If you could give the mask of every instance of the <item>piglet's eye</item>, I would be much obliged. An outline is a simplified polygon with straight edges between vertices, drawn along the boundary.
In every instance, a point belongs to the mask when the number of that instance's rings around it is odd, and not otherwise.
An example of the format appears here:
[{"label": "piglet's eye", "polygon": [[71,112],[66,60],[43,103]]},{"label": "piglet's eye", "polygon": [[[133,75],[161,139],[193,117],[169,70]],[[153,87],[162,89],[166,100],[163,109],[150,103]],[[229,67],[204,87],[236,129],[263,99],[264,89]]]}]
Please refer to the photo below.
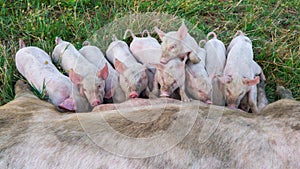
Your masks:
[{"label": "piglet's eye", "polygon": [[226,89],[227,93],[230,94],[231,94],[230,90]]},{"label": "piglet's eye", "polygon": [[175,44],[171,46],[170,49],[173,49],[177,47],[177,45]]}]

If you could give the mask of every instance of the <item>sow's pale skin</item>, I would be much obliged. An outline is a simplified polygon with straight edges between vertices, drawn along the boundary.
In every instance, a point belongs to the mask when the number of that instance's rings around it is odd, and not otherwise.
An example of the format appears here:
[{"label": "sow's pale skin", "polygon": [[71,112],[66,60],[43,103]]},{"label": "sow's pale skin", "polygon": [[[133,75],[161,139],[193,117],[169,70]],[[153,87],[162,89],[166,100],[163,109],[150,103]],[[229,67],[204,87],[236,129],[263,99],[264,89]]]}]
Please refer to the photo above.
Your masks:
[{"label": "sow's pale skin", "polygon": [[79,93],[78,88],[74,85],[72,83],[68,77],[59,72],[53,64],[49,55],[41,49],[37,47],[25,47],[25,43],[22,41],[20,41],[20,50],[16,54],[15,58],[16,62],[16,66],[19,72],[35,87],[41,92],[44,84],[46,87],[46,93],[49,97],[51,103],[52,103],[61,111],[63,110],[80,112],[85,111],[90,111],[91,109],[85,97],[82,97]]},{"label": "sow's pale skin", "polygon": [[227,105],[231,108],[238,108],[243,97],[247,95],[248,102],[251,109],[253,113],[258,113],[257,102],[257,84],[259,83],[260,79],[255,73],[253,69],[253,56],[252,43],[248,37],[247,37],[242,33],[234,37],[231,43],[232,45],[228,53],[226,64],[224,70],[224,75],[219,79],[224,85],[225,98]]},{"label": "sow's pale skin", "polygon": [[103,101],[105,85],[105,80],[109,75],[107,63],[102,70],[98,71],[97,67],[84,58],[79,52],[72,44],[57,37],[55,41],[56,45],[52,54],[52,57],[54,61],[59,63],[62,67],[69,75],[72,82],[79,87],[81,95],[86,97],[92,107],[96,106],[102,103]]},{"label": "sow's pale skin", "polygon": [[186,55],[192,63],[196,63],[200,62],[199,57],[197,57],[197,52],[199,48],[198,44],[197,43],[193,37],[188,33],[188,30],[186,26],[183,22],[178,31],[173,31],[166,33],[156,27],[154,28],[156,32],[159,36],[162,42],[161,44],[162,50],[162,55],[160,61],[161,63],[165,64],[170,60],[174,58],[178,57],[183,59]]},{"label": "sow's pale skin", "polygon": [[[194,101],[190,103],[185,103],[172,99],[161,99],[153,100],[153,104],[137,104],[134,110],[128,111],[126,119],[118,110],[99,111],[91,113],[67,114],[58,113],[51,104],[40,100],[34,96],[26,89],[20,89],[20,83],[16,83],[16,99],[0,107],[1,134],[0,141],[0,169],[19,169],[23,168],[38,169],[47,169],[51,168],[66,169],[133,169],[137,168],[158,169],[166,168],[179,169],[191,168],[200,169],[221,169],[226,168],[261,169],[265,168],[280,169],[287,168],[300,169],[300,102],[284,99],[268,105],[262,110],[260,115],[247,113],[218,106],[204,104],[198,101]],[[191,121],[192,127],[185,135],[184,139],[180,140],[166,151],[150,156],[138,158],[128,158],[117,153],[113,153],[96,144],[102,141],[113,147],[119,147],[125,152],[133,152],[141,154],[146,154],[165,145],[160,142],[148,147],[142,146],[128,146],[130,142],[121,138],[125,136],[132,139],[140,140],[159,137],[169,131],[174,135],[164,142],[167,142],[177,139],[178,133],[182,133],[182,129]],[[149,118],[149,114],[153,116],[159,114],[161,110],[165,110],[158,118],[146,123],[140,123],[129,121],[130,118]],[[207,116],[211,108],[214,112],[222,115],[220,121],[214,116]],[[196,109],[196,116],[189,121],[182,120],[189,119]],[[127,110],[127,101],[119,105]],[[108,123],[114,131],[109,130],[104,126]],[[178,125],[176,130],[170,131],[174,124]],[[87,124],[87,129],[82,127],[82,123]],[[147,103],[147,99],[140,99],[136,101],[143,101]],[[218,124],[216,127],[206,124]],[[98,142],[93,142],[96,137]],[[131,102],[137,100],[132,98]]]},{"label": "sow's pale skin", "polygon": [[107,64],[108,66],[108,71],[109,75],[105,81],[105,94],[104,98],[109,99],[113,98],[113,102],[119,103],[125,101],[125,95],[119,83],[119,74],[110,64],[106,59],[101,51],[98,47],[90,45],[89,41],[85,41],[83,45],[84,45],[79,51],[89,62],[95,65],[98,69],[98,70],[102,70]]},{"label": "sow's pale skin", "polygon": [[[226,60],[226,50],[225,46],[222,41],[218,40],[217,35],[213,32],[211,32],[207,34],[206,42],[204,47],[206,51],[207,55],[205,62],[206,69],[208,73],[209,76],[213,77],[212,80],[213,91],[212,92],[212,101],[214,105],[218,105],[223,106],[225,105],[224,88],[222,84],[218,81],[217,76],[222,76]],[[211,39],[209,38],[213,36]]]},{"label": "sow's pale skin", "polygon": [[114,36],[113,38],[113,42],[111,42],[106,52],[106,55],[109,61],[114,64],[115,69],[117,70],[120,75],[119,79],[120,85],[125,94],[125,98],[128,99],[136,98],[140,96],[143,92],[147,97],[149,94],[148,81],[147,72],[146,74],[147,67],[137,62],[133,55],[131,53],[127,44],[123,41],[119,40]]}]

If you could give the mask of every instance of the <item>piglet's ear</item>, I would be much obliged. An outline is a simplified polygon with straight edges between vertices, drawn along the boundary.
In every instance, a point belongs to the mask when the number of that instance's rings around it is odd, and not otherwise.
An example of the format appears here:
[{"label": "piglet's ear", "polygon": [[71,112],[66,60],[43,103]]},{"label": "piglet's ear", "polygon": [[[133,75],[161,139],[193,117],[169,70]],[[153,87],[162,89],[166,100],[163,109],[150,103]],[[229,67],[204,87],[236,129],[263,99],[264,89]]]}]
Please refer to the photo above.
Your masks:
[{"label": "piglet's ear", "polygon": [[221,84],[226,84],[226,80],[224,76],[220,77],[218,77],[219,82],[223,83]]},{"label": "piglet's ear", "polygon": [[218,77],[218,80],[223,84],[229,83],[233,80],[232,77],[225,75],[227,76],[224,76]]},{"label": "piglet's ear", "polygon": [[216,77],[217,77],[216,74],[216,68],[214,68],[212,72],[209,76],[209,79],[212,80]]},{"label": "piglet's ear", "polygon": [[67,98],[67,99],[63,101],[63,102],[58,105],[59,108],[70,111],[74,111],[78,108],[76,108],[76,103],[74,99],[72,98]]},{"label": "piglet's ear", "polygon": [[115,59],[115,61],[114,66],[117,71],[121,74],[123,74],[126,69],[127,69],[126,65],[121,62],[117,59]]},{"label": "piglet's ear", "polygon": [[160,39],[162,40],[165,35],[165,32],[161,31],[159,28],[155,27],[154,28],[155,32],[158,34]]},{"label": "piglet's ear", "polygon": [[247,79],[245,78],[242,80],[243,84],[250,86],[252,86],[258,84],[260,81],[259,77],[257,76],[253,79]]},{"label": "piglet's ear", "polygon": [[182,24],[178,30],[177,33],[178,38],[181,40],[185,39],[188,33],[188,30],[184,22],[182,22]]},{"label": "piglet's ear", "polygon": [[165,67],[163,64],[159,63],[155,65],[157,66],[156,67],[158,71],[162,71],[166,68]]},{"label": "piglet's ear", "polygon": [[108,69],[108,67],[107,62],[105,65],[97,74],[98,77],[104,79],[102,80],[106,80],[109,74]]},{"label": "piglet's ear", "polygon": [[82,76],[76,73],[75,72],[73,69],[70,69],[69,76],[70,80],[75,84],[77,85],[81,84],[82,80],[83,80]]},{"label": "piglet's ear", "polygon": [[84,94],[85,88],[84,90],[83,85],[78,85],[79,89],[79,92],[82,97],[85,97],[85,92]]}]

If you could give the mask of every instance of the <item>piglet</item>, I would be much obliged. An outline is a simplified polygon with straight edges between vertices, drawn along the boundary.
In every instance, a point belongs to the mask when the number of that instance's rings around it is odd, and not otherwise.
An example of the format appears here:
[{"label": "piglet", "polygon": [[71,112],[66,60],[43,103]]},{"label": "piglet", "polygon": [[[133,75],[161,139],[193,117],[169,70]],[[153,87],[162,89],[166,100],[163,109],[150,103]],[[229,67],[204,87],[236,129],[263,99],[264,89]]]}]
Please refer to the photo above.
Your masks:
[{"label": "piglet", "polygon": [[258,65],[258,63],[253,60],[252,61],[252,68],[254,72],[255,75],[260,77],[261,82],[262,81],[266,81],[266,78],[261,67]]},{"label": "piglet", "polygon": [[133,39],[131,43],[130,44],[130,50],[135,58],[136,58],[136,60],[145,65],[147,65],[147,71],[146,71],[148,78],[148,86],[151,91],[153,88],[153,82],[156,69],[150,64],[158,64],[160,61],[162,51],[161,50],[161,46],[157,40],[155,38],[151,37],[150,33],[148,30],[144,30],[142,34],[144,36],[145,33],[147,33],[147,37],[136,37],[132,31],[131,29],[127,29],[125,33],[124,34],[124,40],[127,36],[127,34],[129,31]]},{"label": "piglet", "polygon": [[250,39],[246,36],[244,36],[243,32],[240,30],[238,30],[233,37],[233,38],[230,43],[228,47],[227,48],[227,56],[229,52],[234,45],[239,42],[239,41],[245,39],[243,40],[248,41],[252,43]]},{"label": "piglet", "polygon": [[[187,62],[185,70],[185,75],[186,79],[185,82],[186,92],[189,97],[196,100],[199,100],[206,103],[210,104],[212,103],[211,99],[212,91],[212,86],[211,81],[212,77],[209,77],[209,76],[205,68],[205,64],[206,50],[200,47],[198,51],[197,55],[200,56],[200,62],[195,64],[194,64],[189,61]],[[203,42],[204,41],[200,41],[199,44]]]},{"label": "piglet", "polygon": [[[175,58],[171,60],[165,64],[156,64],[156,68],[157,70],[155,76],[154,85],[153,83],[154,88],[152,92],[156,96],[160,95],[162,97],[170,97],[176,89],[180,88],[179,89],[180,97],[183,102],[189,102],[190,100],[185,91],[185,64],[187,59],[187,55],[182,62],[180,58]],[[159,91],[159,86],[157,85],[160,85],[160,89]]]},{"label": "piglet", "polygon": [[59,63],[66,72],[68,73],[71,80],[74,84],[78,86],[81,95],[86,97],[92,107],[96,106],[102,103],[104,95],[105,81],[109,75],[107,63],[99,72],[95,65],[91,63],[81,55],[79,51],[70,43],[66,41],[64,41],[60,38],[56,37],[56,46],[52,54],[52,57],[54,61]]},{"label": "piglet", "polygon": [[[254,72],[255,76],[259,76],[260,78],[260,82],[256,85],[257,89],[257,103],[258,111],[262,110],[265,106],[269,104],[269,102],[266,95],[265,90],[265,83],[266,79],[262,69],[255,61],[252,61],[252,68]],[[247,112],[251,109],[250,108],[248,100],[248,94],[246,94],[241,101],[239,108]]]},{"label": "piglet", "polygon": [[[218,40],[217,35],[213,32],[211,32],[207,34],[207,42],[205,43],[205,47],[207,55],[205,62],[206,69],[208,73],[209,77],[210,76],[215,78],[212,78],[212,87],[213,85],[212,100],[213,104],[216,105],[224,106],[225,104],[224,92],[224,88],[223,86],[216,77],[222,75],[226,60],[226,50],[225,46],[222,41]],[[210,36],[214,36],[211,38],[210,40]]]},{"label": "piglet", "polygon": [[146,96],[149,96],[148,79],[146,72],[147,67],[143,65],[139,63],[138,63],[130,51],[128,45],[123,41],[117,39],[115,35],[113,37],[113,41],[109,46],[106,52],[106,55],[109,61],[114,64],[114,66],[117,71],[120,75],[119,79],[120,85],[125,94],[125,99],[135,98],[139,97],[142,92],[144,92]]},{"label": "piglet", "polygon": [[184,23],[183,21],[182,24],[178,30],[179,31],[173,31],[166,33],[156,27],[154,28],[156,32],[159,36],[162,42],[161,44],[162,50],[162,55],[160,61],[160,62],[165,64],[170,60],[177,57],[182,58],[186,57],[187,55],[192,63],[196,63],[200,62],[200,57],[197,57],[197,52],[199,47],[197,43],[193,37],[188,33],[188,29]]},{"label": "piglet", "polygon": [[62,110],[82,112],[90,111],[91,109],[88,102],[85,97],[81,96],[76,86],[72,84],[71,80],[66,76],[59,72],[52,62],[50,56],[40,48],[31,46],[32,47],[25,47],[25,43],[20,39],[20,50],[16,54],[15,58],[16,62],[16,66],[19,72],[26,78],[29,83],[35,87],[41,92],[43,88],[43,85],[45,85],[46,94],[48,95],[51,103],[55,105],[58,110],[62,111]]},{"label": "piglet", "polygon": [[110,64],[106,59],[101,51],[98,47],[94,46],[91,45],[90,42],[86,41],[83,44],[83,46],[79,51],[89,62],[93,64],[97,67],[99,71],[103,69],[107,64],[108,66],[108,71],[109,75],[105,81],[105,94],[104,98],[109,99],[113,98],[113,102],[119,103],[125,101],[125,96],[123,91],[119,83],[119,74]]},{"label": "piglet", "polygon": [[265,106],[269,104],[269,102],[266,95],[265,88],[265,84],[266,78],[261,67],[259,66],[257,62],[253,61],[252,64],[252,65],[255,75],[260,77],[260,83],[257,84],[257,103],[258,111],[262,110]]},{"label": "piglet", "polygon": [[[252,63],[252,69],[254,72],[255,76],[259,76],[260,78],[260,82],[256,85],[257,89],[257,105],[258,111],[262,110],[265,106],[269,104],[269,102],[266,95],[265,88],[265,84],[266,78],[261,67],[258,64],[258,63],[253,60]],[[240,107],[243,110],[247,112],[248,112],[250,108],[248,100],[248,95],[245,95],[241,102]],[[244,34],[240,31],[236,31],[238,32],[233,36],[236,37],[240,35],[240,34]],[[229,44],[231,44],[232,47],[237,39],[234,39],[236,40]],[[246,40],[250,40],[249,38]]]},{"label": "piglet", "polygon": [[253,113],[258,113],[257,102],[257,89],[256,84],[258,84],[260,80],[259,76],[256,76],[253,66],[253,56],[252,43],[249,38],[242,33],[241,33],[234,38],[231,43],[233,44],[228,52],[226,64],[224,70],[223,76],[218,78],[224,85],[225,99],[228,107],[236,109],[240,104],[242,98],[247,95],[248,102],[251,109]]},{"label": "piglet", "polygon": [[142,34],[146,33],[149,35],[146,37],[136,37],[132,31],[131,29],[127,29],[124,34],[124,40],[127,36],[128,31],[131,35],[133,39],[131,43],[130,44],[130,50],[137,61],[144,64],[149,63],[159,63],[162,51],[161,50],[161,46],[157,40],[151,36],[148,30],[144,30]]}]

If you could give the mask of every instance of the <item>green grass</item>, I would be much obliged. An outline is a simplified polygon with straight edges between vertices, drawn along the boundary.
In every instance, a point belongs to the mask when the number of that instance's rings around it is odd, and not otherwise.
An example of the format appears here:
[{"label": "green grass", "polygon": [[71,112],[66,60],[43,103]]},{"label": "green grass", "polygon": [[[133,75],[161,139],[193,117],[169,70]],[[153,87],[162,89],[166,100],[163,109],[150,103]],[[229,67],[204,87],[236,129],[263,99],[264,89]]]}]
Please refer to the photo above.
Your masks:
[{"label": "green grass", "polygon": [[45,81],[44,79],[43,84],[41,91],[35,86],[29,82],[27,80],[27,82],[30,86],[31,90],[32,90],[34,95],[36,95],[39,99],[44,100],[49,100],[49,98],[46,91],[46,86]]},{"label": "green grass", "polygon": [[40,47],[50,54],[55,46],[54,41],[56,36],[60,36],[64,39],[73,43],[75,47],[80,48],[83,41],[89,38],[99,29],[116,19],[128,14],[148,12],[168,13],[183,18],[205,33],[214,31],[218,34],[218,38],[224,42],[227,47],[236,30],[241,30],[246,33],[253,42],[253,47],[256,61],[262,66],[267,78],[267,95],[272,102],[276,100],[275,93],[276,85],[282,85],[290,89],[297,100],[300,100],[300,40],[299,36],[300,28],[299,11],[300,1],[297,0],[285,1],[215,1],[181,0],[167,1],[159,0],[155,1],[135,0],[111,1],[113,0],[93,1],[85,0],[77,1],[73,0],[59,1],[7,1],[0,1],[0,37],[1,41],[0,48],[0,105],[4,104],[14,98],[14,92],[13,88],[16,81],[21,77],[16,69],[14,61],[14,56],[18,49],[18,38],[23,39],[27,45],[32,45]]}]

